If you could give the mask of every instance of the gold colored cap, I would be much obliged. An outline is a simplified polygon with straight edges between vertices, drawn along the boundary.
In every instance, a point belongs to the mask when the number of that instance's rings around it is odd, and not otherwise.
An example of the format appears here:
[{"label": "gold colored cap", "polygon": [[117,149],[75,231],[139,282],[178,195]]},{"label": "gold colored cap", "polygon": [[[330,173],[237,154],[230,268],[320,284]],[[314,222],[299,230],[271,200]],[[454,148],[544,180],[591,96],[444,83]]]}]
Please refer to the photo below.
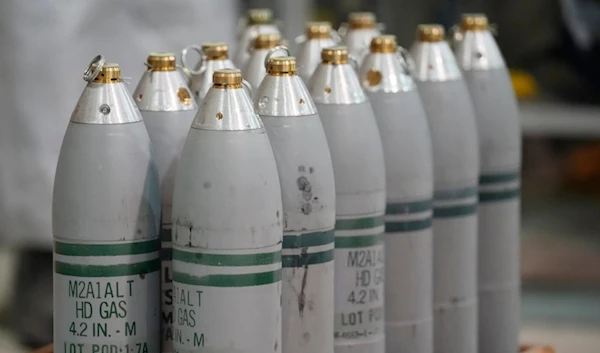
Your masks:
[{"label": "gold colored cap", "polygon": [[322,63],[327,64],[337,65],[342,64],[348,64],[348,51],[346,47],[342,46],[338,46],[336,47],[324,48],[321,53]]},{"label": "gold colored cap", "polygon": [[214,83],[213,87],[222,89],[229,88],[242,88],[242,75],[240,69],[222,69],[220,70],[216,70],[213,75],[213,83]]},{"label": "gold colored cap", "polygon": [[295,57],[274,57],[269,60],[267,67],[267,71],[269,75],[274,76],[292,76],[296,74],[296,61]]},{"label": "gold colored cap", "polygon": [[485,14],[463,14],[461,24],[461,29],[464,31],[481,31],[488,30],[488,20]]},{"label": "gold colored cap", "polygon": [[380,36],[373,38],[370,44],[370,49],[371,53],[395,53],[397,50],[396,35],[383,35],[385,36]]},{"label": "gold colored cap", "polygon": [[280,34],[274,33],[270,34],[259,34],[254,41],[254,43],[253,47],[256,49],[270,49],[276,47],[276,46],[281,44],[282,39]]},{"label": "gold colored cap", "polygon": [[349,14],[348,19],[349,27],[352,29],[370,29],[375,28],[376,24],[376,18],[374,13],[370,12],[354,12]]},{"label": "gold colored cap", "polygon": [[224,60],[228,59],[228,45],[223,42],[210,42],[202,44],[202,51],[205,53],[207,60]]},{"label": "gold colored cap", "polygon": [[422,42],[440,42],[444,40],[445,35],[445,31],[443,26],[436,24],[422,24],[418,26],[417,33],[417,39]]},{"label": "gold colored cap", "polygon": [[[98,75],[92,82],[97,83],[116,83],[121,82],[121,78],[119,65],[115,63],[105,63],[102,67],[101,71]],[[96,66],[94,65],[92,68],[92,72],[95,70]]]},{"label": "gold colored cap", "polygon": [[247,15],[247,21],[248,25],[254,25],[269,24],[273,22],[273,13],[271,9],[263,8],[265,9],[252,9],[248,10]]},{"label": "gold colored cap", "polygon": [[306,25],[306,35],[307,39],[326,39],[331,38],[331,23],[326,21],[322,22],[308,22]]},{"label": "gold colored cap", "polygon": [[154,71],[176,71],[176,58],[174,53],[162,52],[156,52],[154,53],[150,53],[147,59],[147,63],[150,69]]}]

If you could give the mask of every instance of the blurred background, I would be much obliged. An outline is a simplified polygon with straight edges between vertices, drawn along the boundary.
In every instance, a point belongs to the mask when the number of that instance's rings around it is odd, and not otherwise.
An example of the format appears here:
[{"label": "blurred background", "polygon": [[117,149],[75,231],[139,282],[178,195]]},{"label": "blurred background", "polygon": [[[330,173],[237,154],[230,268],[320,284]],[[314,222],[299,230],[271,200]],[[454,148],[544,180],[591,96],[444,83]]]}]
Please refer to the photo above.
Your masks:
[{"label": "blurred background", "polygon": [[[449,29],[464,12],[485,12],[498,32],[496,37],[511,71],[514,88],[520,102],[523,134],[522,227],[523,341],[552,344],[559,352],[600,353],[600,0],[265,0],[242,1],[220,0],[218,5],[198,5],[186,13],[185,21],[191,21],[198,26],[185,37],[190,43],[163,40],[159,49],[142,42],[138,51],[179,50],[183,45],[224,39],[211,37],[214,27],[225,27],[233,35],[238,18],[250,7],[270,7],[284,24],[284,34],[290,42],[301,33],[307,20],[330,20],[337,29],[351,11],[373,11],[386,27],[385,33],[397,34],[399,44],[409,47],[413,40],[416,26],[421,23],[437,22]],[[0,234],[0,353],[20,352],[51,341],[51,283],[52,270],[50,238],[42,242],[5,229]],[[110,51],[112,43],[137,37],[135,33],[114,39],[98,19],[92,27],[85,25],[101,15],[85,9],[74,9],[71,0],[38,0],[27,9],[18,0],[4,0],[0,6],[0,45],[9,44],[22,49],[33,36],[43,35],[45,25],[50,28],[44,48],[70,51],[74,45],[59,35],[66,26],[55,13],[84,11],[86,17],[79,18],[81,28],[88,28],[88,38],[103,32],[101,46],[92,41],[83,59],[76,59],[77,66],[68,68],[72,78],[78,77],[89,60],[103,50]],[[154,0],[146,2],[127,2],[131,17],[149,21],[162,16],[180,24],[181,9],[172,13],[184,0]],[[4,50],[0,54],[0,96],[9,97],[17,84],[25,105],[37,101],[26,94],[29,85],[10,73],[5,63],[23,59]],[[66,98],[59,96],[66,110],[58,115],[56,132],[58,147],[70,112],[73,108],[83,85],[79,80]],[[21,165],[22,154],[8,155],[13,150],[0,141],[0,176],[8,170],[7,161]],[[27,109],[13,109],[9,115],[3,105],[1,121],[35,121]],[[53,54],[47,50],[36,56],[27,56],[27,65],[43,66]],[[57,83],[36,74],[38,94],[45,95]],[[0,220],[12,219],[10,203],[5,203],[0,210]],[[101,6],[119,12],[123,2],[107,0]],[[8,196],[7,187],[0,184],[0,199]],[[25,79],[36,71],[18,69]],[[2,139],[13,132],[2,125]],[[152,34],[152,25],[143,28],[146,37]],[[214,11],[225,11],[215,24]],[[17,12],[29,21],[13,20]],[[22,187],[35,189],[35,182],[28,186],[25,178]],[[143,63],[145,53],[133,61]],[[36,27],[28,35],[22,29]],[[12,104],[7,98],[1,105]],[[143,68],[138,64],[136,76]]]}]

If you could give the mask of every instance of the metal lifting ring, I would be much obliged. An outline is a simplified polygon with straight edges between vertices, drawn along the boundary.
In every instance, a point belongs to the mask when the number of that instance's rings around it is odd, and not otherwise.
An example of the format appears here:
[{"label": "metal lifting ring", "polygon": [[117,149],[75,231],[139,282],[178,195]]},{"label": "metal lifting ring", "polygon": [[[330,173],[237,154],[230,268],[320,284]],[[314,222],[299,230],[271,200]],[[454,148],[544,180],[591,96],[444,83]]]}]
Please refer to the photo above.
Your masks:
[{"label": "metal lifting ring", "polygon": [[286,51],[288,57],[289,55],[290,57],[290,52],[288,48],[285,46],[279,45],[269,50],[266,56],[265,55],[264,66],[266,71],[268,68],[268,63],[274,53],[280,50],[282,50]]},{"label": "metal lifting ring", "polygon": [[414,72],[415,72],[416,66],[413,59],[408,50],[401,46],[397,46],[397,53],[400,59],[401,59],[401,63],[403,67],[408,75],[413,76]]},{"label": "metal lifting ring", "polygon": [[348,54],[348,60],[355,71],[358,71],[359,69],[359,63],[357,59],[354,55],[350,54]]},{"label": "metal lifting ring", "polygon": [[338,32],[336,30],[332,29],[330,33],[331,38],[337,46],[339,44],[342,42],[342,38]]},{"label": "metal lifting ring", "polygon": [[251,98],[252,98],[253,90],[253,88],[251,84],[247,81],[243,79],[242,80],[242,85],[244,89],[245,89],[250,97]]},{"label": "metal lifting ring", "polygon": [[[100,73],[105,63],[105,59],[103,55],[97,55],[89,64],[87,69],[84,71],[83,78],[84,81],[89,82],[93,81]],[[95,64],[95,69],[96,70],[92,71],[92,68]]]},{"label": "metal lifting ring", "polygon": [[[205,64],[206,56],[201,47],[197,45],[192,44],[184,48],[181,52],[181,60],[183,68],[189,71],[189,73],[194,75],[198,75],[205,71],[204,64]],[[198,70],[193,69],[187,62],[187,55],[190,48],[200,54],[200,60],[198,63],[200,67]]]}]

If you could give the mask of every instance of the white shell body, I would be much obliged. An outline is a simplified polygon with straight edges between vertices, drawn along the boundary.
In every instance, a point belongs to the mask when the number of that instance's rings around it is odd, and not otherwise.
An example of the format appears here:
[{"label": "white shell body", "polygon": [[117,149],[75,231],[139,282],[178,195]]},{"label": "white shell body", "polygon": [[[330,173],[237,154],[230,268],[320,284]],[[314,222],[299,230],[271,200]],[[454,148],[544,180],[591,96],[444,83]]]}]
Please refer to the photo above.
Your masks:
[{"label": "white shell body", "polygon": [[372,109],[360,86],[356,74],[350,65],[332,65],[320,64],[309,83],[309,89],[317,106],[327,138],[333,164],[336,189],[335,270],[335,353],[381,353],[385,352],[384,311],[384,269],[385,263],[383,237],[384,229],[383,218],[385,210],[385,165],[380,136]]},{"label": "white shell body", "polygon": [[296,56],[297,62],[297,74],[302,78],[305,83],[308,83],[317,66],[321,63],[321,55],[322,49],[334,46],[336,44],[333,39],[330,38],[326,39],[308,39],[299,44]]},{"label": "white shell body", "polygon": [[[192,74],[190,81],[189,87],[197,101],[200,104],[213,84],[213,75],[215,71],[228,68],[237,68],[228,58],[223,60],[207,60],[202,63],[200,63],[203,68],[202,72],[198,74]],[[196,67],[195,70],[200,70],[200,67]]]},{"label": "white shell body", "polygon": [[349,53],[357,59],[359,64],[361,64],[364,58],[369,52],[369,48],[371,41],[373,38],[381,35],[381,33],[376,27],[371,29],[348,29],[345,37],[344,38],[344,42],[348,49]]},{"label": "white shell body", "polygon": [[417,85],[428,118],[431,134],[434,162],[434,199],[433,203],[434,265],[434,353],[477,353],[477,347],[477,213],[477,188],[479,172],[479,149],[475,116],[466,86],[459,72],[453,69],[457,67],[447,42],[432,43],[416,43],[412,49],[417,71]]},{"label": "white shell body", "polygon": [[158,175],[151,156],[150,139],[140,115],[123,83],[100,84],[91,82],[85,89],[74,111],[62,144],[57,169],[53,195],[54,271],[54,351],[89,352],[102,348],[115,351],[139,349],[151,353],[160,353],[160,266],[159,253],[160,195]]},{"label": "white shell body", "polygon": [[[267,75],[256,93],[254,105],[266,128],[276,158],[282,191],[284,231],[282,264],[282,279],[283,351],[290,353],[310,353],[315,352],[334,353],[334,261],[335,191],[333,168],[326,138],[321,121],[308,91],[298,76],[273,76]],[[273,104],[264,104],[265,97]],[[301,109],[294,109],[294,105],[301,105]]]},{"label": "white shell body", "polygon": [[456,55],[469,89],[477,118],[480,146],[480,160],[481,166],[478,215],[479,228],[478,259],[479,317],[479,353],[498,353],[518,350],[518,344],[520,325],[520,285],[519,258],[520,203],[521,131],[516,99],[504,61],[490,31],[467,31],[456,49]]},{"label": "white shell body", "polygon": [[252,25],[245,28],[242,34],[237,43],[235,50],[235,55],[233,59],[235,66],[239,68],[244,67],[247,61],[250,57],[249,49],[252,42],[259,34],[269,34],[276,33],[280,34],[279,28],[274,24],[265,24],[263,25]]},{"label": "white shell body", "polygon": [[[386,352],[433,353],[433,245],[432,240],[433,159],[430,133],[427,118],[415,84],[410,76],[401,65],[401,61],[396,53],[370,53],[365,59],[360,70],[361,83],[370,99],[377,121],[382,140],[386,166],[386,184],[387,194],[385,251],[386,265],[385,289]],[[381,81],[375,86],[368,81],[368,71],[378,71],[382,76]]]},{"label": "white shell body", "polygon": [[173,203],[173,258],[174,352],[187,352],[226,351],[256,353],[281,352],[281,248],[283,224],[280,185],[274,156],[266,133],[244,89],[213,89],[208,93],[193,123],[185,143],[177,172]]},{"label": "white shell body", "polygon": [[187,95],[192,96],[182,75],[179,71],[146,71],[136,89],[133,96],[139,108],[152,144],[154,158],[158,172],[161,186],[161,250],[160,254],[161,262],[161,353],[172,353],[173,325],[172,303],[173,299],[172,282],[173,277],[172,268],[171,222],[172,200],[175,178],[175,174],[185,139],[197,110],[197,106],[194,100],[181,100],[179,96],[180,90],[187,90]]}]

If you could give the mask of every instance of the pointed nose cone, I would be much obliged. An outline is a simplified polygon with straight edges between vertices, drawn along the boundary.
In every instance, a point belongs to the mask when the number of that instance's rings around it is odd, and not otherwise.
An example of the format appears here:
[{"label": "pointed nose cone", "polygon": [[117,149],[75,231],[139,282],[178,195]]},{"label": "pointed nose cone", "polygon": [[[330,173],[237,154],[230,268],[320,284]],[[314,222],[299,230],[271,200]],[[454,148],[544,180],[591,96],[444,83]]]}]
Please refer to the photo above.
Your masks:
[{"label": "pointed nose cone", "polygon": [[209,90],[198,113],[194,119],[191,128],[203,130],[239,131],[261,129],[263,125],[258,116],[254,111],[251,99],[243,85],[241,71],[237,69],[222,69],[214,72],[213,77],[213,85]]},{"label": "pointed nose cone", "polygon": [[414,70],[412,59],[405,55],[402,48],[399,53],[395,35],[385,35],[373,38],[370,47],[370,52],[365,58],[363,63],[360,68],[359,73],[360,81],[363,88],[368,92],[383,92],[387,93],[396,92],[407,92],[412,90],[416,87],[411,75],[411,70]]},{"label": "pointed nose cone", "polygon": [[481,14],[464,14],[460,26],[460,31],[457,35],[455,47],[455,55],[459,65],[464,71],[479,70],[491,70],[505,68],[505,62],[489,28],[487,16]]},{"label": "pointed nose cone", "polygon": [[[252,41],[250,58],[242,69],[242,76],[251,86],[254,90],[258,88],[266,75],[265,60],[268,55],[279,55],[281,51],[289,55],[289,52],[287,48],[282,46],[282,39],[280,34],[276,33],[272,33],[270,34],[259,34],[253,42]],[[281,50],[273,50],[276,46],[281,46]],[[271,54],[269,54],[271,50],[275,51]]]},{"label": "pointed nose cone", "polygon": [[316,114],[317,110],[306,87],[301,79],[297,74],[297,69],[295,57],[276,57],[269,60],[267,67],[267,75],[254,95],[254,106],[258,114],[262,116],[303,116]]},{"label": "pointed nose cone", "polygon": [[376,18],[374,14],[370,12],[356,12],[354,13],[350,13],[348,19],[348,29],[344,39],[345,45],[347,46],[349,53],[357,59],[361,63],[364,56],[368,54],[368,51],[371,40],[375,37],[381,35],[381,33],[377,26]]},{"label": "pointed nose cone", "polygon": [[339,37],[332,38],[332,33],[338,33],[333,31],[329,22],[309,22],[306,26],[306,32],[305,34],[306,40],[299,44],[298,55],[297,53],[298,75],[307,83],[321,61],[321,53],[322,49],[334,46],[340,41]]},{"label": "pointed nose cone", "polygon": [[236,68],[229,58],[229,49],[227,44],[222,42],[213,42],[211,43],[204,43],[200,50],[202,57],[193,70],[190,70],[192,76],[190,82],[190,88],[198,102],[202,101],[213,84],[212,80],[214,72],[221,69],[232,68]]},{"label": "pointed nose cone", "polygon": [[245,24],[238,41],[235,54],[233,61],[236,67],[243,68],[250,57],[249,51],[252,41],[260,34],[269,34],[276,33],[282,35],[274,20],[272,10],[268,9],[248,9],[246,20],[242,20]]},{"label": "pointed nose cone", "polygon": [[[142,120],[139,110],[133,101],[127,89],[121,80],[121,72],[118,64],[110,63],[105,63],[99,70],[96,77],[91,80],[85,88],[71,116],[71,122],[87,124],[124,124],[138,122]],[[91,66],[91,72],[98,71],[98,66]]]},{"label": "pointed nose cone", "polygon": [[315,71],[309,82],[308,86],[315,103],[330,104],[354,104],[366,102],[367,98],[362,89],[357,75],[349,60],[349,53],[346,47],[341,46],[323,49],[321,56],[321,62]]},{"label": "pointed nose cone", "polygon": [[433,81],[437,82],[448,81],[452,81],[461,79],[461,73],[454,56],[449,45],[445,40],[445,33],[444,29],[441,25],[433,24],[424,24],[418,26],[417,33],[417,39],[414,43],[410,51],[415,63],[415,79],[418,81]]},{"label": "pointed nose cone", "polygon": [[175,54],[171,53],[152,53],[148,56],[146,65],[148,69],[142,76],[133,94],[134,100],[141,111],[180,111],[193,110],[197,109],[197,105],[187,84],[186,79],[182,72],[177,69]]}]

